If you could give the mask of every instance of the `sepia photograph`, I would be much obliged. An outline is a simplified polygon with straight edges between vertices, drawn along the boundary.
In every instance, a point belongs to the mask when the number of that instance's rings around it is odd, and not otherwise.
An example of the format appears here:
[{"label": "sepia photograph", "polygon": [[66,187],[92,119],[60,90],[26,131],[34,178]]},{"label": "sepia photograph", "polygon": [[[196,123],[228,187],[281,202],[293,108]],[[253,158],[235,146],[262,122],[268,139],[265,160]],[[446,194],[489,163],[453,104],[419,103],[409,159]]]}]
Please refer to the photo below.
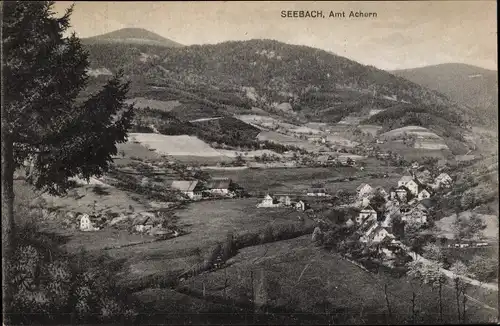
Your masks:
[{"label": "sepia photograph", "polygon": [[1,1],[1,76],[2,321],[4,325],[415,325],[499,324],[499,251],[497,1],[456,1]]}]

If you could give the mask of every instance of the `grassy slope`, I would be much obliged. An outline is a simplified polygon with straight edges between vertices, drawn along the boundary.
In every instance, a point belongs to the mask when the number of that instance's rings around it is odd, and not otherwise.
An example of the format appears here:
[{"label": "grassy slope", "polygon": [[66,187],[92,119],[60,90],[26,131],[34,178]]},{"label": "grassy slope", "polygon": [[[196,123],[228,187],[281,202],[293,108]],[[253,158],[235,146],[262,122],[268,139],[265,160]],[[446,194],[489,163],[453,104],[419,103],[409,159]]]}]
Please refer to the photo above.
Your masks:
[{"label": "grassy slope", "polygon": [[[282,306],[286,309],[319,314],[327,312],[338,312],[340,321],[344,318],[361,314],[375,322],[385,322],[383,315],[387,314],[387,307],[384,298],[384,284],[388,285],[388,297],[393,314],[399,319],[411,320],[411,302],[412,288],[416,293],[416,308],[420,312],[419,317],[428,321],[437,321],[438,306],[436,293],[429,288],[415,283],[411,285],[406,277],[397,279],[384,272],[373,274],[367,272],[334,254],[328,253],[313,246],[308,235],[300,238],[243,249],[229,261],[227,268],[205,275],[200,275],[186,282],[186,287],[199,294],[204,283],[208,294],[221,297],[226,276],[228,278],[226,295],[237,302],[248,302],[251,297],[251,271],[254,275],[254,285],[258,289],[263,282],[268,285],[267,300],[258,297],[257,302],[265,301],[274,306]],[[486,322],[492,314],[473,304],[467,310],[469,320]],[[446,320],[454,320],[453,292],[445,287],[444,292],[444,315],[449,316]]]}]

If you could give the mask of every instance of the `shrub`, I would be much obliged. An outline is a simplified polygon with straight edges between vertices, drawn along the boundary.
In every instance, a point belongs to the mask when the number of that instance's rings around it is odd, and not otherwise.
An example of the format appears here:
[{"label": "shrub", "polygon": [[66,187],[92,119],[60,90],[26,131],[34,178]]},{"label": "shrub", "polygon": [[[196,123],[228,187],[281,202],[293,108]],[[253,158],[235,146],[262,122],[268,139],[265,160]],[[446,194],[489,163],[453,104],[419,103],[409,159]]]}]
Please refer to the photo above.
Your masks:
[{"label": "shrub", "polygon": [[13,314],[10,322],[14,324],[37,323],[52,323],[69,322],[70,313],[75,312],[75,317],[79,323],[100,321],[117,322],[119,317],[128,310],[130,316],[134,316],[133,308],[123,301],[113,282],[115,270],[102,263],[97,264],[89,262],[89,256],[68,257],[54,251],[49,255],[47,251],[32,244],[19,243],[16,252],[17,261],[9,263],[8,271],[10,283],[13,295]]},{"label": "shrub", "polygon": [[274,230],[272,226],[273,225],[268,225],[260,236],[261,244],[272,242],[274,238]]}]

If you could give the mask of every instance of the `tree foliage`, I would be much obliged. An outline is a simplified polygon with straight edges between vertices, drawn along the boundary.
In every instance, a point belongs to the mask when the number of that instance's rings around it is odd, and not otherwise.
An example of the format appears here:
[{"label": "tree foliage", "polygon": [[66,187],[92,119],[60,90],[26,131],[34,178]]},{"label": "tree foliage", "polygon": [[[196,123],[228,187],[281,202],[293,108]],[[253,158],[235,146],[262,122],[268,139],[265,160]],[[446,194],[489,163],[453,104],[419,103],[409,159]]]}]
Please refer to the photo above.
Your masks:
[{"label": "tree foliage", "polygon": [[469,219],[462,215],[456,215],[452,225],[453,231],[456,239],[458,240],[471,238],[479,235],[479,232],[485,229],[486,225],[484,221],[476,214],[472,214]]},{"label": "tree foliage", "polygon": [[[27,166],[27,180],[38,189],[57,195],[64,194],[72,184],[67,180],[75,175],[87,180],[94,175],[100,175],[109,169],[112,158],[117,152],[116,143],[124,142],[133,117],[132,107],[124,102],[130,83],[122,81],[123,76],[121,72],[114,76],[98,91],[85,98],[80,97],[88,82],[87,70],[89,66],[88,54],[74,33],[68,37],[64,35],[70,25],[70,17],[74,7],[68,8],[62,17],[54,17],[52,1],[10,1],[2,3],[2,55],[3,91],[1,140],[2,154],[2,232],[3,260],[12,258],[15,235],[13,178],[16,167]],[[11,296],[8,290],[7,307],[11,307]]]},{"label": "tree foliage", "polygon": [[99,175],[106,171],[112,161],[111,156],[116,154],[116,143],[125,141],[132,117],[132,106],[123,104],[130,84],[122,81],[123,74],[119,73],[108,81],[106,85],[98,92],[85,99],[78,98],[87,83],[88,54],[84,49],[75,34],[68,37],[62,36],[70,25],[71,6],[61,18],[54,17],[52,10],[53,2],[5,2],[4,7],[3,34],[3,55],[2,70],[6,81],[3,95],[5,107],[4,124],[14,146],[14,157],[16,166],[21,165],[27,158],[31,163],[28,180],[38,188],[54,194],[62,194],[68,187],[68,178],[77,175],[87,179],[93,175]]}]

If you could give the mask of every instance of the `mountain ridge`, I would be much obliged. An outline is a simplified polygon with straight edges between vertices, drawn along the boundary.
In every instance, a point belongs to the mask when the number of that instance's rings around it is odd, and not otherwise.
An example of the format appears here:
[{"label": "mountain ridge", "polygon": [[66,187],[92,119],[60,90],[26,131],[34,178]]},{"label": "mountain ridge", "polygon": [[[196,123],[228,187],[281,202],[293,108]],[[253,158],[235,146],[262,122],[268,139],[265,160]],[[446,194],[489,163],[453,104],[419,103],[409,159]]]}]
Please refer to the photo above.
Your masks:
[{"label": "mountain ridge", "polygon": [[490,124],[494,125],[498,123],[498,71],[487,69],[467,64],[459,63],[446,63],[442,64],[415,68],[389,71],[394,75],[402,77],[425,87],[439,92],[445,95],[453,101],[459,104],[464,105],[479,112],[479,116],[484,115],[478,122],[482,124]]},{"label": "mountain ridge", "polygon": [[273,40],[254,39],[245,41],[227,41],[216,44],[194,45],[179,47],[130,46],[122,44],[88,44],[90,62],[93,69],[105,67],[113,71],[123,68],[125,72],[132,80],[132,96],[163,100],[177,100],[199,104],[189,109],[201,112],[208,104],[220,113],[249,114],[252,108],[257,107],[271,114],[292,119],[300,123],[315,122],[337,123],[348,116],[361,117],[374,110],[380,111],[371,117],[371,122],[376,122],[387,130],[404,126],[409,123],[429,128],[443,137],[454,138],[460,142],[464,141],[461,132],[469,127],[470,115],[475,112],[454,103],[445,95],[393,74],[320,49],[299,45],[293,45]]},{"label": "mountain ridge", "polygon": [[95,43],[123,43],[140,44],[155,45],[167,47],[180,47],[184,45],[164,37],[158,34],[142,28],[125,28],[99,35],[81,39],[84,44]]}]

